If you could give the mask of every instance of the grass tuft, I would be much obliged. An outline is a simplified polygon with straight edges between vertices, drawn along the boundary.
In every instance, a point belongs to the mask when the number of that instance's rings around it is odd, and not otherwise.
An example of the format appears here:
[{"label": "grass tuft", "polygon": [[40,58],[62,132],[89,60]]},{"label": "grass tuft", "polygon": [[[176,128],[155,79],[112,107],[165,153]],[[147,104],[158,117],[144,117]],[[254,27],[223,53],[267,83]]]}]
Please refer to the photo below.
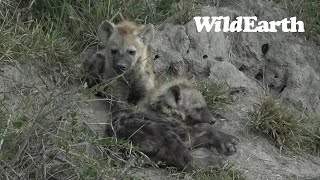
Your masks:
[{"label": "grass tuft", "polygon": [[203,96],[204,96],[208,106],[212,111],[216,111],[222,108],[223,108],[223,106],[232,102],[233,100],[228,87],[226,86],[228,85],[221,84],[217,84],[206,81],[202,81],[197,83],[197,87],[201,92]]},{"label": "grass tuft", "polygon": [[200,5],[198,0],[181,0],[176,6],[177,12],[176,17],[175,17],[178,23],[183,24],[187,23],[189,21],[195,16],[199,14],[200,10]]},{"label": "grass tuft", "polygon": [[204,168],[196,170],[192,173],[191,174],[183,173],[176,173],[172,172],[171,175],[173,178],[174,179],[185,179],[204,180],[245,180],[245,178],[241,173],[236,170],[234,170],[233,165],[227,164],[228,165],[220,166],[211,166]]},{"label": "grass tuft", "polygon": [[245,178],[238,172],[234,170],[233,170],[232,166],[228,165],[230,166],[220,167],[209,167],[195,172],[192,176],[194,179],[203,180],[245,180]]},{"label": "grass tuft", "polygon": [[21,85],[12,81],[7,79],[13,87],[17,86],[21,86],[21,89],[13,89],[13,91],[4,94],[10,98],[1,98],[0,111],[0,140],[1,144],[0,159],[0,179],[64,179],[68,178],[85,179],[100,179],[117,178],[121,175],[126,176],[127,166],[141,167],[151,164],[149,159],[134,146],[129,141],[125,141],[112,138],[97,138],[96,134],[90,127],[86,119],[83,119],[83,113],[80,107],[87,100],[78,92],[74,92],[67,88],[51,86],[46,87],[44,83],[36,80],[36,84],[31,85],[27,82]]},{"label": "grass tuft", "polygon": [[155,1],[135,0],[97,0],[93,1],[87,0],[73,0],[69,1],[65,0],[58,1],[54,0],[29,0],[23,1],[19,0],[15,0],[14,6],[23,9],[23,14],[27,17],[22,21],[36,21],[41,23],[45,32],[49,34],[53,34],[57,33],[61,36],[72,38],[72,41],[76,43],[75,49],[83,49],[87,46],[99,42],[96,35],[97,29],[101,22],[105,20],[109,20],[116,23],[124,19],[131,20],[141,24],[148,23],[160,23],[173,14],[174,10],[172,7],[175,2],[174,0],[159,0]]},{"label": "grass tuft", "polygon": [[308,124],[312,123],[312,127],[319,127],[320,123],[318,120],[313,122],[308,118],[303,118],[298,115],[295,111],[285,106],[285,105],[279,98],[269,95],[265,100],[260,106],[256,105],[249,113],[250,118],[248,122],[248,127],[250,130],[264,134],[271,138],[275,143],[276,146],[280,148],[280,150],[291,151],[301,153],[305,152],[308,153],[319,155],[320,151],[319,144],[320,139],[319,132],[315,131],[315,132],[308,128]]}]

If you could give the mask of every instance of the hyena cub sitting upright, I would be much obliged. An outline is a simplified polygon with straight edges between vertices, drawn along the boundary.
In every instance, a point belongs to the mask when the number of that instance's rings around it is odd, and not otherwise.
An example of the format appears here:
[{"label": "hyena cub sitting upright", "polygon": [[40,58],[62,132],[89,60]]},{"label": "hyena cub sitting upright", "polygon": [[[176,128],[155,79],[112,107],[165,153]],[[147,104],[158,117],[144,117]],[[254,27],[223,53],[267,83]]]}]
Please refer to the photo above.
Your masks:
[{"label": "hyena cub sitting upright", "polygon": [[[120,86],[125,88],[126,90],[120,95],[122,99],[128,100],[130,103],[137,104],[140,100],[144,98],[145,94],[154,87],[154,80],[153,61],[149,53],[149,47],[154,35],[153,24],[144,25],[139,27],[131,21],[123,21],[116,25],[108,21],[104,21],[99,27],[98,34],[105,47],[103,50],[99,51],[86,61],[91,65],[91,70],[89,67],[85,67],[94,78],[102,76],[104,81],[110,81],[110,79],[119,78]],[[103,66],[103,72],[101,72],[101,66]],[[99,83],[99,81],[93,81]]]},{"label": "hyena cub sitting upright", "polygon": [[[219,152],[225,155],[233,155],[236,151],[236,146],[238,139],[233,136],[217,130],[215,127],[206,122],[214,122],[214,118],[208,109],[200,92],[194,88],[184,80],[180,80],[166,84],[161,87],[154,90],[146,100],[147,105],[147,110],[141,114],[128,109],[124,109],[113,112],[110,125],[107,126],[106,133],[109,136],[114,136],[121,139],[129,139],[140,148],[140,150],[149,156],[152,160],[165,162],[169,165],[174,165],[181,169],[186,167],[191,167],[192,159],[191,154],[191,150],[199,147],[214,148]],[[182,121],[186,119],[189,123]]]}]

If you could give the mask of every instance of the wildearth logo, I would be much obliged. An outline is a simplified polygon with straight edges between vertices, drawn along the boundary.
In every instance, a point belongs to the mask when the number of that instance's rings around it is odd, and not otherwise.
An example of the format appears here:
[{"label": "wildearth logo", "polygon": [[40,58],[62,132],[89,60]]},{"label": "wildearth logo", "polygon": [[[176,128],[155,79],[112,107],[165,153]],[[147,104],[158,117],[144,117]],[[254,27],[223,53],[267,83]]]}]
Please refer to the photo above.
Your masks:
[{"label": "wildearth logo", "polygon": [[210,32],[214,25],[214,31],[217,32],[223,31],[224,32],[277,32],[277,27],[281,26],[282,32],[305,32],[304,27],[304,23],[301,21],[297,21],[297,17],[291,17],[289,21],[288,18],[286,18],[280,21],[271,21],[269,22],[265,21],[261,21],[257,22],[257,16],[249,17],[243,17],[241,16],[237,17],[235,21],[230,22],[230,17],[225,17],[221,16],[215,17],[209,17],[207,16],[203,17],[197,16],[192,19],[194,19],[197,27],[197,31],[200,32],[205,28],[207,32]]}]

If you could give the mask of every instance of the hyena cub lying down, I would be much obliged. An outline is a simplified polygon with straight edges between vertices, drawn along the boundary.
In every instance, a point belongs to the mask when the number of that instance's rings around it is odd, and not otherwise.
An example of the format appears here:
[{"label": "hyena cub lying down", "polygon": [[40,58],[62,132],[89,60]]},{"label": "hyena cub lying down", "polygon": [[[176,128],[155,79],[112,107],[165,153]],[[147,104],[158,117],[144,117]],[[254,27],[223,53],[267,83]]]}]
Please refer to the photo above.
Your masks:
[{"label": "hyena cub lying down", "polygon": [[[186,168],[190,170],[192,163],[191,149],[203,147],[210,148],[216,148],[219,153],[226,155],[232,155],[237,151],[236,146],[239,140],[233,136],[217,130],[207,122],[213,123],[214,118],[209,111],[207,106],[201,93],[194,88],[184,80],[179,80],[164,86],[152,92],[146,101],[146,109],[142,116],[129,109],[121,109],[113,112],[110,125],[106,126],[106,135],[122,139],[129,139],[140,148],[140,150],[149,156],[152,160],[165,162],[169,165],[172,165],[182,169]],[[186,119],[187,123],[182,121]]]},{"label": "hyena cub lying down", "polygon": [[117,79],[117,84],[114,90],[119,93],[118,97],[133,104],[137,104],[142,98],[143,100],[145,94],[154,87],[154,81],[153,62],[149,53],[149,45],[154,35],[153,24],[144,25],[139,27],[132,22],[124,21],[116,25],[105,20],[100,26],[98,30],[99,38],[104,43],[105,48],[97,52],[85,61],[84,68],[87,72],[88,75],[86,79],[89,87],[102,83],[107,84]]}]

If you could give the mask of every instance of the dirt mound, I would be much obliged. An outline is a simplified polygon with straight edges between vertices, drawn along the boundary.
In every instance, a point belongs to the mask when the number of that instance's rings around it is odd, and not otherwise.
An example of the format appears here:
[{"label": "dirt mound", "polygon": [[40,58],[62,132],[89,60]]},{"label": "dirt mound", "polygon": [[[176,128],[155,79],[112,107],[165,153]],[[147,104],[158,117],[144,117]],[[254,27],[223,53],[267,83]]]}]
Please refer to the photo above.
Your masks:
[{"label": "dirt mound", "polygon": [[[259,102],[264,97],[266,92],[270,91],[274,94],[278,95],[287,102],[293,104],[295,108],[311,116],[320,116],[320,47],[303,41],[292,34],[279,31],[275,33],[240,33],[216,32],[212,31],[208,33],[204,31],[198,33],[193,19],[185,25],[165,24],[158,28],[152,50],[155,55],[155,65],[157,73],[167,71],[176,75],[189,75],[194,76],[198,79],[208,79],[215,83],[226,83],[232,88],[240,89],[234,96],[236,101],[221,112],[221,116],[226,118],[223,127],[230,132],[239,136],[242,141],[237,154],[229,159],[250,179],[262,179],[313,178],[320,177],[320,158],[307,156],[303,157],[283,154],[263,137],[257,137],[243,132],[247,121],[247,112],[253,103]],[[240,2],[234,2],[224,7],[203,7],[201,14],[207,16],[229,16],[232,20],[238,16],[257,16],[258,20],[277,21],[289,16],[281,9],[271,2],[263,1],[244,0]]]}]

